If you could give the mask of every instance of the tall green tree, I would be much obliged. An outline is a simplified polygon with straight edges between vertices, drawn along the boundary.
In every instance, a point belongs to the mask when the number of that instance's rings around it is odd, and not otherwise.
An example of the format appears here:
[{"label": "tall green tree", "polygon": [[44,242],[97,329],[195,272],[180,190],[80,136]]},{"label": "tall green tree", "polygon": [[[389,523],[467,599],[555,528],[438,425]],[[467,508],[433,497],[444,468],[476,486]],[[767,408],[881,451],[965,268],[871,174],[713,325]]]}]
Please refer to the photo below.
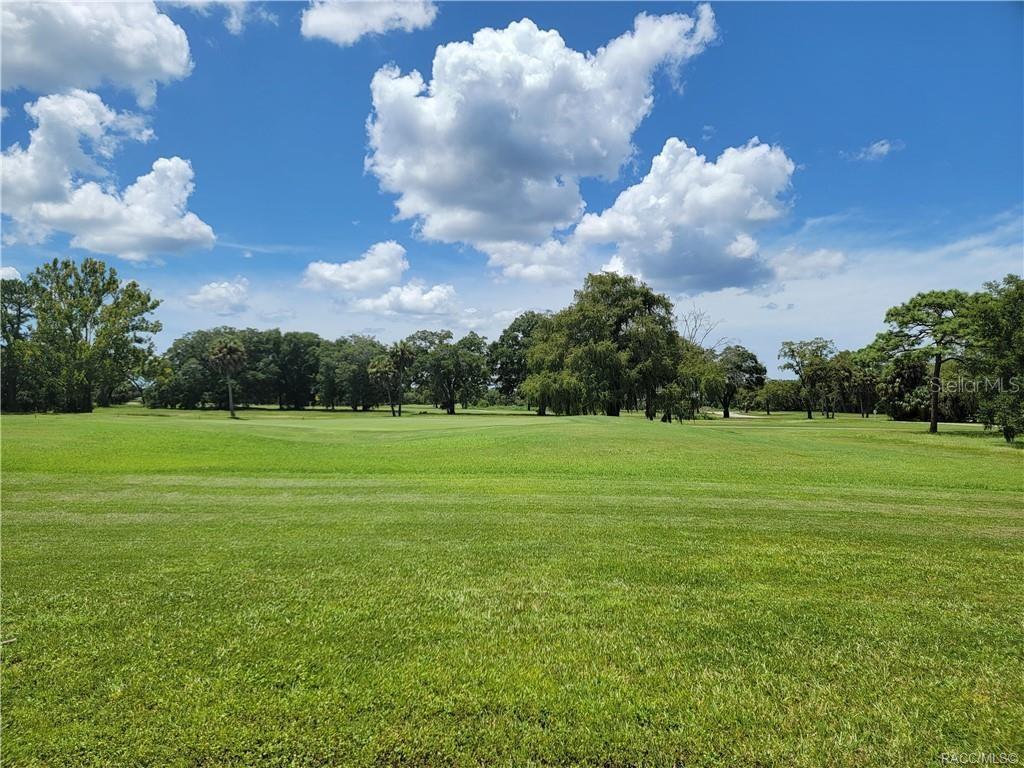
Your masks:
[{"label": "tall green tree", "polygon": [[793,380],[767,379],[759,392],[758,398],[767,415],[770,416],[773,408],[777,410],[795,410],[801,408],[803,401],[799,382]]},{"label": "tall green tree", "polygon": [[732,345],[723,349],[717,357],[717,362],[721,367],[724,378],[724,382],[722,398],[723,418],[730,418],[730,406],[737,393],[742,390],[755,390],[760,388],[765,382],[766,369],[753,352],[739,345]]},{"label": "tall green tree", "polygon": [[878,384],[879,408],[893,420],[919,419],[927,414],[929,397],[927,390],[928,377],[926,360],[919,354],[908,354],[898,356],[888,361],[884,368]]},{"label": "tall green tree", "polygon": [[403,403],[410,376],[416,361],[416,348],[407,340],[400,340],[389,347],[388,354],[394,373],[394,379],[397,403],[397,415],[401,417]]},{"label": "tall green tree", "polygon": [[449,414],[454,414],[459,403],[465,406],[482,396],[491,375],[487,360],[487,346],[484,338],[473,332],[453,343],[451,331],[438,332],[420,332],[419,338],[410,337],[410,343],[419,345],[421,351],[418,356],[419,378],[424,391],[434,404],[442,408]]},{"label": "tall green tree", "polygon": [[456,342],[460,368],[460,379],[458,391],[458,400],[464,409],[483,398],[491,381],[491,375],[487,357],[487,343],[484,337],[471,331]]},{"label": "tall green tree", "polygon": [[397,371],[393,360],[388,353],[375,355],[368,364],[368,372],[371,378],[386,395],[387,401],[390,407],[392,417],[397,416],[396,409],[397,391],[398,393]]},{"label": "tall green tree", "polygon": [[849,390],[852,397],[862,418],[868,418],[875,408],[878,398],[877,390],[880,382],[885,362],[885,353],[874,345],[869,345],[858,350],[849,353]]},{"label": "tall green tree", "polygon": [[905,303],[891,308],[886,312],[885,321],[891,327],[880,336],[877,342],[894,354],[923,354],[931,359],[930,400],[930,433],[938,432],[939,412],[939,397],[942,385],[942,365],[951,360],[962,360],[965,347],[970,338],[969,313],[971,298],[967,293],[957,290],[921,292]]},{"label": "tall green tree", "polygon": [[87,411],[92,409],[97,391],[108,393],[148,359],[152,352],[151,335],[161,329],[160,323],[147,317],[161,304],[134,281],[122,283],[114,269],[95,259],[85,258],[80,265],[69,259],[53,261],[41,266],[29,276],[28,282],[35,309],[36,324],[32,342],[42,370],[51,384],[53,407],[62,411]]},{"label": "tall green tree", "polygon": [[970,343],[967,350],[967,370],[976,377],[981,419],[988,425],[999,426],[1007,442],[1012,442],[1024,432],[1024,281],[1020,276],[1011,274],[1001,281],[986,284],[984,292],[977,297],[968,317]]},{"label": "tall green tree", "polygon": [[278,356],[277,366],[280,372],[281,404],[294,409],[302,409],[311,404],[315,396],[316,380],[320,364],[319,350],[322,340],[317,334],[308,332],[289,332],[282,334]]},{"label": "tall green tree", "polygon": [[497,340],[491,344],[488,350],[488,360],[497,389],[504,397],[512,397],[519,393],[519,389],[529,373],[527,355],[534,339],[534,335],[538,327],[546,319],[543,314],[533,311],[527,311],[517,316],[502,332]]},{"label": "tall green tree", "polygon": [[0,351],[0,373],[3,410],[20,410],[23,404],[22,391],[28,372],[30,357],[28,345],[31,333],[31,323],[34,318],[33,300],[28,285],[19,279],[4,279],[0,284],[0,340],[2,344]]},{"label": "tall green tree", "polygon": [[325,341],[319,346],[318,367],[315,382],[317,398],[322,407],[334,410],[339,404],[343,404],[347,398],[349,381],[351,377],[350,364],[346,358],[343,348],[345,340]]},{"label": "tall green tree", "polygon": [[209,350],[208,357],[211,367],[225,378],[227,386],[229,414],[232,419],[237,418],[235,411],[233,393],[233,377],[243,370],[246,364],[247,358],[245,349],[237,338],[223,337],[213,342]]},{"label": "tall green tree", "polygon": [[539,413],[550,407],[558,413],[602,413],[617,417],[623,408],[644,408],[646,414],[653,419],[659,400],[659,389],[674,380],[678,349],[671,301],[634,278],[611,273],[589,274],[570,306],[537,324],[527,357],[529,374],[524,390],[538,405]]},{"label": "tall green tree", "polygon": [[725,374],[712,349],[706,349],[683,338],[680,344],[681,353],[676,375],[676,383],[683,398],[685,417],[694,420],[700,413],[705,404],[715,401],[721,401],[725,390]]},{"label": "tall green tree", "polygon": [[828,361],[836,351],[833,341],[818,337],[805,341],[784,341],[780,348],[779,359],[784,361],[780,368],[794,372],[799,379],[807,417],[812,420],[814,407],[820,400],[828,371]]}]

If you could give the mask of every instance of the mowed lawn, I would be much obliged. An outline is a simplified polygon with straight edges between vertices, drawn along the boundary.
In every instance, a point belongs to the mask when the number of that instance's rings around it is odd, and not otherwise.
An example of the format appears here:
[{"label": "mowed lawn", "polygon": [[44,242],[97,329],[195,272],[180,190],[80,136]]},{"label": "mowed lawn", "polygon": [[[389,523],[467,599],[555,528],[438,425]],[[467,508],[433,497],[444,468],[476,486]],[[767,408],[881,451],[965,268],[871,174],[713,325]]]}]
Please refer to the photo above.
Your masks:
[{"label": "mowed lawn", "polygon": [[937,765],[943,751],[1017,752],[1024,761],[1024,452],[973,426],[949,426],[931,437],[924,426],[850,417],[809,422],[797,414],[667,425],[632,416],[552,418],[484,411],[454,416],[252,411],[233,423],[223,413],[169,412],[126,407],[84,415],[6,416],[2,419],[3,754],[4,766],[442,765]]}]

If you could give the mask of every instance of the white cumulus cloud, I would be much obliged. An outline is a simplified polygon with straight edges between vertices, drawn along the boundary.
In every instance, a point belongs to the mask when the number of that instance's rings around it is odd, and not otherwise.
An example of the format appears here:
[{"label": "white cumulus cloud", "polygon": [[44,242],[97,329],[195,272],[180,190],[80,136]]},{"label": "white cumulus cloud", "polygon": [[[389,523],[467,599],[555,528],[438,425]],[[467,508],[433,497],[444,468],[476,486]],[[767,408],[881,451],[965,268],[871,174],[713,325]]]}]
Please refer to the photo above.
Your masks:
[{"label": "white cumulus cloud", "polygon": [[8,266],[2,266],[0,269],[0,279],[8,279],[21,280],[21,274],[16,268]]},{"label": "white cumulus cloud", "polygon": [[565,267],[552,261],[556,247],[537,257],[532,250],[558,231],[576,224],[585,209],[578,185],[580,177],[614,178],[633,153],[632,135],[653,106],[652,76],[661,65],[678,66],[702,51],[717,36],[712,9],[702,4],[694,17],[678,14],[656,16],[638,15],[631,30],[591,54],[570,49],[556,30],[541,30],[528,18],[502,29],[480,29],[470,42],[454,42],[437,48],[429,83],[416,70],[404,75],[392,65],[378,71],[371,82],[373,110],[368,123],[370,150],[367,165],[385,191],[396,194],[398,217],[413,220],[422,236],[446,242],[467,242],[490,256],[492,265],[511,275],[542,277]]},{"label": "white cumulus cloud", "polygon": [[759,245],[752,234],[759,226],[782,215],[786,207],[781,197],[788,190],[795,165],[780,147],[761,143],[755,138],[743,146],[727,148],[713,163],[677,138],[670,138],[653,161],[649,173],[639,182],[623,191],[610,208],[599,214],[584,215],[571,238],[584,246],[615,244],[616,268],[651,279],[678,291],[697,292],[731,286],[747,287],[769,281],[773,272],[759,254]]},{"label": "white cumulus cloud", "polygon": [[457,311],[455,304],[456,292],[451,284],[440,284],[429,287],[419,281],[413,281],[404,285],[392,287],[380,297],[359,299],[354,302],[354,307],[365,311],[389,314],[404,313],[402,314],[430,315],[451,314]]},{"label": "white cumulus cloud", "polygon": [[228,316],[244,312],[248,307],[249,295],[248,291],[249,283],[247,279],[242,276],[233,281],[212,282],[202,285],[197,292],[188,296],[186,300],[188,304],[194,308],[211,312],[220,316]]},{"label": "white cumulus cloud", "polygon": [[107,84],[133,91],[140,106],[150,106],[155,98],[157,84],[170,82],[188,76],[193,68],[186,33],[151,2],[68,3],[62,2],[4,2],[2,6],[2,44],[0,52],[3,90],[21,87],[40,93],[50,93],[75,88],[93,88]]},{"label": "white cumulus cloud", "polygon": [[342,46],[350,46],[366,35],[382,34],[393,31],[409,32],[430,26],[437,15],[437,6],[428,0],[314,0],[302,14],[301,33],[305,38],[322,38]]},{"label": "white cumulus cloud", "polygon": [[28,114],[36,123],[25,149],[16,143],[3,152],[2,178],[2,211],[14,224],[5,228],[4,242],[39,243],[55,231],[69,233],[74,246],[131,260],[142,260],[154,253],[179,251],[190,248],[212,246],[215,238],[211,227],[185,208],[194,187],[191,163],[178,157],[157,159],[150,170],[121,192],[114,186],[104,165],[123,140],[147,141],[152,134],[139,117],[111,110],[93,93],[73,89],[70,93],[43,97],[25,107]]},{"label": "white cumulus cloud", "polygon": [[356,292],[375,289],[397,282],[409,267],[405,248],[395,241],[387,241],[374,244],[360,258],[340,263],[317,261],[310,263],[305,270],[304,285],[315,288],[334,288],[346,291]]}]

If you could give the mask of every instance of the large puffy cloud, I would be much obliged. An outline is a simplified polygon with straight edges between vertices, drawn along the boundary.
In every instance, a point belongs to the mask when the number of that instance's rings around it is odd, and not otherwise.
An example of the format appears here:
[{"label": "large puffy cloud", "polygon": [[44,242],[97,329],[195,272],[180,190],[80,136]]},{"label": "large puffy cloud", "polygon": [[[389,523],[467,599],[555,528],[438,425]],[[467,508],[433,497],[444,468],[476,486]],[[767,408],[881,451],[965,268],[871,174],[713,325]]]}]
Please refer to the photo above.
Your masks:
[{"label": "large puffy cloud", "polygon": [[308,264],[303,283],[314,288],[333,288],[354,292],[375,289],[397,282],[409,267],[409,263],[405,257],[406,249],[395,241],[387,241],[374,244],[360,258],[340,263],[317,261]]},{"label": "large puffy cloud", "polygon": [[408,32],[430,26],[436,17],[437,9],[433,2],[426,0],[316,0],[302,13],[301,32],[305,38],[322,38],[343,46],[352,45],[364,36],[385,33],[398,30]]},{"label": "large puffy cloud", "polygon": [[457,311],[455,304],[456,292],[451,284],[440,284],[428,287],[422,283],[414,281],[404,285],[392,287],[380,297],[357,299],[353,305],[360,310],[390,314],[400,313],[419,315],[438,315],[451,314]]},{"label": "large puffy cloud", "polygon": [[140,105],[147,106],[153,103],[157,85],[186,77],[193,68],[186,33],[151,2],[97,3],[31,2],[7,2],[2,5],[2,50],[0,57],[3,90],[21,87],[38,92],[47,93],[74,88],[94,88],[107,83],[134,91]]},{"label": "large puffy cloud", "polygon": [[192,167],[188,161],[178,157],[156,159],[150,172],[140,177],[122,193],[106,191],[96,182],[88,182],[75,189],[64,203],[37,203],[35,212],[39,219],[51,228],[72,234],[71,245],[95,252],[116,255],[128,260],[140,261],[155,253],[178,251],[196,247],[210,247],[214,241],[213,230],[193,213],[186,210],[187,202],[194,188]]},{"label": "large puffy cloud", "polygon": [[577,181],[582,177],[613,178],[633,152],[632,135],[653,105],[652,75],[660,65],[679,65],[702,51],[716,36],[713,13],[705,4],[694,18],[685,15],[637,16],[633,29],[591,55],[569,49],[557,31],[541,30],[527,18],[503,29],[481,29],[470,42],[456,42],[437,48],[429,84],[415,71],[403,76],[394,66],[378,70],[372,81],[373,112],[368,122],[370,151],[366,167],[377,176],[383,189],[397,195],[398,217],[415,220],[423,237],[449,242],[468,242],[491,256],[492,264],[511,274],[538,277],[555,276],[565,266],[550,262],[551,252],[538,256],[530,249],[578,220],[585,209]]},{"label": "large puffy cloud", "polygon": [[0,266],[0,279],[8,279],[21,280],[21,274],[16,268],[8,266]]},{"label": "large puffy cloud", "polygon": [[249,294],[248,290],[249,284],[247,278],[241,277],[233,281],[210,282],[201,286],[196,293],[189,295],[186,300],[189,305],[195,308],[209,311],[221,316],[228,316],[244,312],[248,307]]},{"label": "large puffy cloud", "polygon": [[[5,232],[5,242],[40,242],[56,230],[71,234],[73,246],[138,261],[154,253],[178,251],[189,248],[212,246],[214,239],[213,230],[185,207],[193,189],[193,172],[189,162],[177,157],[157,159],[151,170],[121,192],[111,184],[103,162],[109,159],[121,141],[128,139],[146,141],[152,134],[139,117],[109,109],[96,94],[74,89],[71,93],[42,97],[25,108],[36,124],[26,148],[16,144],[4,151],[2,171],[2,212],[14,222]],[[103,180],[104,184],[82,179],[89,176]]]},{"label": "large puffy cloud", "polygon": [[653,161],[649,173],[639,182],[623,191],[611,207],[602,213],[583,216],[571,239],[581,247],[612,243],[615,247],[616,265],[679,291],[696,292],[731,286],[746,287],[766,282],[774,276],[771,268],[759,255],[759,245],[752,233],[761,225],[779,217],[786,209],[781,197],[788,188],[795,165],[780,147],[760,143],[756,138],[742,147],[728,148],[713,163],[677,138],[670,138]]}]

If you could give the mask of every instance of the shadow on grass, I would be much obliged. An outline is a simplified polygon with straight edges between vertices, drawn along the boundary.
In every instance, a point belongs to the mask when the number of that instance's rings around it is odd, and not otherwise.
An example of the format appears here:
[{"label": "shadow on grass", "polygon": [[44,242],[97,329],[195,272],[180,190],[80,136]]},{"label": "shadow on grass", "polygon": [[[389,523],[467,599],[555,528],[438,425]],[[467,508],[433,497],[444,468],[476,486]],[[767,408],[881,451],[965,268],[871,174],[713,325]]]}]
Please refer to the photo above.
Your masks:
[{"label": "shadow on grass", "polygon": [[996,441],[1009,447],[1018,450],[1024,449],[1024,441],[1019,439],[1011,443],[1007,442],[1001,432],[996,429],[974,430],[950,429],[943,430],[940,424],[939,435],[954,435],[958,437]]}]

